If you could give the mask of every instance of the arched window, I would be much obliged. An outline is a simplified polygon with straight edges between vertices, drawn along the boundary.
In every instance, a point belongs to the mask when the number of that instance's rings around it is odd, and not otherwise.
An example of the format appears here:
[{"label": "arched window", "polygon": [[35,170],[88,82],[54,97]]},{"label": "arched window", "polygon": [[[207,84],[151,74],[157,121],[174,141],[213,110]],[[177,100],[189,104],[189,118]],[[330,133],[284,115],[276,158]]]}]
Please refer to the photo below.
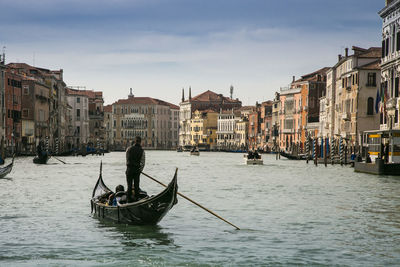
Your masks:
[{"label": "arched window", "polygon": [[374,99],[371,97],[369,97],[367,101],[367,115],[372,115],[374,114],[373,110],[374,106]]}]

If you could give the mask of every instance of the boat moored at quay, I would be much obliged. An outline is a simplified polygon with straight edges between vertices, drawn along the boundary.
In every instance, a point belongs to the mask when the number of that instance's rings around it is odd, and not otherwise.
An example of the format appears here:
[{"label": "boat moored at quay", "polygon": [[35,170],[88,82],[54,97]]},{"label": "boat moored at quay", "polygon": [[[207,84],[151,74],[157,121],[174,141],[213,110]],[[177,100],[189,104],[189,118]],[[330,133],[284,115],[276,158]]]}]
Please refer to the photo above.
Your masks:
[{"label": "boat moored at quay", "polygon": [[367,142],[366,146],[367,154],[365,161],[361,159],[356,160],[354,164],[354,172],[360,172],[381,175],[400,175],[400,130],[380,130],[376,131],[366,131],[365,133],[367,137]]}]

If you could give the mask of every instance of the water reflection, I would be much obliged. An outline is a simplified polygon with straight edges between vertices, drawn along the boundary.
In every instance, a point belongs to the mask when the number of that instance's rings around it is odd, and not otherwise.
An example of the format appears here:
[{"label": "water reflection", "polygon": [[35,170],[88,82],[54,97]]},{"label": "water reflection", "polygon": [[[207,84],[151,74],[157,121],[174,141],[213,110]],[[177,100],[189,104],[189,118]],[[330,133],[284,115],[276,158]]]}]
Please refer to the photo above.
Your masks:
[{"label": "water reflection", "polygon": [[174,241],[170,235],[170,234],[163,232],[163,228],[157,225],[144,226],[140,226],[121,224],[99,220],[98,226],[104,230],[117,234],[118,235],[113,235],[118,238],[122,244],[131,247],[142,247],[165,246],[173,246],[177,247],[174,243]]}]

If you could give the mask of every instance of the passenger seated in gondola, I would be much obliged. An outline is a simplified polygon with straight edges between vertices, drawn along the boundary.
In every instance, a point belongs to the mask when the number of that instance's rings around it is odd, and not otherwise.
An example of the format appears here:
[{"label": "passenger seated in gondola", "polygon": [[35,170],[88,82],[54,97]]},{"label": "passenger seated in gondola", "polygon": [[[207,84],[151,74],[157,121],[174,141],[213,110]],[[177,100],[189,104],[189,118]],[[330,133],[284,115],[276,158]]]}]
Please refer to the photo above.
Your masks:
[{"label": "passenger seated in gondola", "polygon": [[41,158],[45,157],[47,155],[46,151],[43,150],[43,141],[40,141],[37,147],[37,151],[36,149],[37,155],[40,159]]},{"label": "passenger seated in gondola", "polygon": [[247,157],[249,159],[254,159],[254,153],[251,151],[249,151]]},{"label": "passenger seated in gondola", "polygon": [[366,159],[366,163],[372,163],[372,161],[370,157],[370,155],[368,152]]},{"label": "passenger seated in gondola", "polygon": [[124,186],[122,185],[118,185],[115,190],[115,193],[111,194],[109,197],[108,201],[108,205],[113,206],[117,206],[117,203],[121,203],[122,204],[126,203],[127,198],[126,193],[124,190]]},{"label": "passenger seated in gondola", "polygon": [[258,153],[257,149],[254,153],[254,158],[256,159],[260,159],[261,157]]}]

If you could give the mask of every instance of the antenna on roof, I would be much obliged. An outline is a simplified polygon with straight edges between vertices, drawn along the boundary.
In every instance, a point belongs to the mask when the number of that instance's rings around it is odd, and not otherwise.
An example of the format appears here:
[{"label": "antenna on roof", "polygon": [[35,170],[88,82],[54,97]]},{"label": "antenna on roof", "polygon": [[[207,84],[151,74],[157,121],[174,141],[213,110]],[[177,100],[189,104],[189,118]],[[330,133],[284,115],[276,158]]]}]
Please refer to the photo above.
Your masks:
[{"label": "antenna on roof", "polygon": [[0,64],[1,62],[4,66],[5,62],[5,52],[6,46],[3,46],[2,51],[2,56],[0,56]]},{"label": "antenna on roof", "polygon": [[234,88],[232,84],[230,87],[230,98],[233,99],[233,94]]}]

